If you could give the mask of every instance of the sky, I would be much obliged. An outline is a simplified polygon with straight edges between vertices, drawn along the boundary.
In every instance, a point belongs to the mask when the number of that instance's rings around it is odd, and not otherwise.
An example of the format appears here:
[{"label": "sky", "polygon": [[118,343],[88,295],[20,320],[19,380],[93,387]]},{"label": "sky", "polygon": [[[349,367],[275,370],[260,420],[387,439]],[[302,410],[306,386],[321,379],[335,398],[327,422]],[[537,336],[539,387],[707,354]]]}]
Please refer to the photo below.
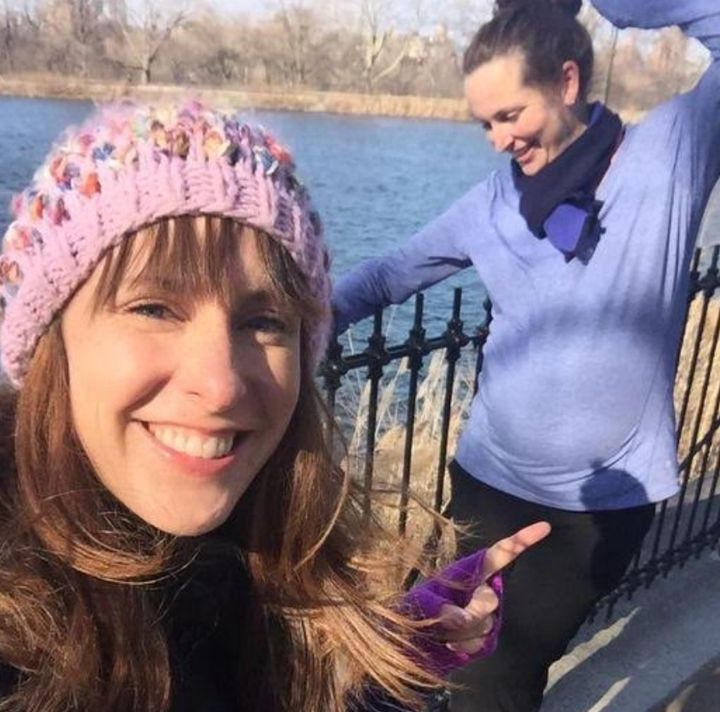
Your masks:
[{"label": "sky", "polygon": [[[218,9],[228,13],[238,12],[252,14],[270,13],[280,5],[281,0],[205,0]],[[425,14],[430,14],[431,8],[436,7],[436,0],[390,0],[378,0],[379,4],[392,5],[393,12],[401,16],[409,17],[414,13],[414,9],[419,3]],[[348,7],[359,6],[363,0],[325,0],[325,2],[319,2],[311,0],[305,0],[299,3],[317,6],[331,4]],[[463,4],[470,6],[482,7],[490,4],[490,0],[466,0]],[[442,5],[446,7],[453,4],[446,1]],[[292,4],[292,0],[288,0],[288,4]],[[437,15],[437,9],[432,13]]]},{"label": "sky", "polygon": [[[201,0],[207,5],[221,13],[232,14],[243,14],[257,17],[274,13],[284,4],[289,7],[294,4],[305,5],[314,9],[323,8],[328,16],[343,17],[356,17],[363,3],[367,1],[381,9],[381,16],[385,21],[401,30],[419,30],[424,33],[432,33],[441,23],[447,26],[454,35],[465,35],[490,17],[490,12],[493,0],[412,0]],[[423,21],[418,27],[418,13]],[[143,0],[127,0],[139,2]]]}]

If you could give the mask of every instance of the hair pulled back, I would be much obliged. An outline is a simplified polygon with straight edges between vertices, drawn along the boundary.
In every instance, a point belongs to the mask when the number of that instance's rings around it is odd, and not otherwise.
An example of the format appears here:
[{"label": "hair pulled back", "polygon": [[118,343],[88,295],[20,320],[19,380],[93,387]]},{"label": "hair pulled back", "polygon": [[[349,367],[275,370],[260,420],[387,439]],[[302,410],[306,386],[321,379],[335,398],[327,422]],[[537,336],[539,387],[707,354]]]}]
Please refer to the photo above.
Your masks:
[{"label": "hair pulled back", "polygon": [[580,73],[580,97],[586,100],[593,74],[594,56],[591,37],[585,27],[578,21],[577,16],[582,6],[582,0],[496,0],[493,18],[479,28],[466,51],[463,60],[463,72],[466,76],[492,59],[519,51],[523,53],[525,83],[536,86],[548,86],[561,81],[563,62],[574,61],[578,65]]}]

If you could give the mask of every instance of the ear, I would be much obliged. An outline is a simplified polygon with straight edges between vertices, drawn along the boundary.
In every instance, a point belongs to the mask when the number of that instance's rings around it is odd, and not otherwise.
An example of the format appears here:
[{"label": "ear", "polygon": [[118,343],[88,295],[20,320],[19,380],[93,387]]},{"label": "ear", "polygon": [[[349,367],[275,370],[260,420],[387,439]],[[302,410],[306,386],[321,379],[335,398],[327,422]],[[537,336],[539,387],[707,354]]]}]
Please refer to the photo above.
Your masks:
[{"label": "ear", "polygon": [[563,103],[567,106],[572,106],[576,104],[580,96],[580,72],[578,64],[572,60],[568,60],[562,64],[561,92]]}]

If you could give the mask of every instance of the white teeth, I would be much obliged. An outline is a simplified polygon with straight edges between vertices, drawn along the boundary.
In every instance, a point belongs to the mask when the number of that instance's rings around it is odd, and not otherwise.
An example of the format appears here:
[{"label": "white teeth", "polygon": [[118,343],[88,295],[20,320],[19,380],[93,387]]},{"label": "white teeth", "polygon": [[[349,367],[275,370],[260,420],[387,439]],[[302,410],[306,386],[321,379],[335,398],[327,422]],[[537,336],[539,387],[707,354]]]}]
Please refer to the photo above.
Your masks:
[{"label": "white teeth", "polygon": [[210,459],[218,456],[218,447],[219,443],[217,441],[213,442],[213,440],[206,440],[202,445],[200,456],[206,459]]},{"label": "white teeth", "polygon": [[228,454],[232,448],[234,436],[216,437],[218,436],[201,435],[196,432],[190,432],[173,427],[148,424],[148,430],[164,445],[177,452],[205,459],[212,459],[222,457]]},{"label": "white teeth", "polygon": [[188,454],[192,455],[196,457],[201,457],[203,452],[203,440],[197,435],[191,435],[186,441],[184,451]]}]

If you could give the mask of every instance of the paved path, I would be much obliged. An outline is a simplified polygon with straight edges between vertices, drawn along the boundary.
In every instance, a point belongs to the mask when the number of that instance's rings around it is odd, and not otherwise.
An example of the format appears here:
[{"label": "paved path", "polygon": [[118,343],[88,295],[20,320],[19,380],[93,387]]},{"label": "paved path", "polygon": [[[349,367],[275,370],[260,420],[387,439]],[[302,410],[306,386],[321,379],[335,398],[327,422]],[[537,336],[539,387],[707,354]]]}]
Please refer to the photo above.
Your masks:
[{"label": "paved path", "polygon": [[542,712],[720,712],[720,562],[720,557],[714,551],[690,562],[683,569],[671,571],[667,579],[655,581],[650,589],[638,592],[633,601],[618,603],[612,624],[606,628],[603,620],[583,628],[570,652],[553,666]]},{"label": "paved path", "polygon": [[667,699],[655,707],[651,712],[718,712],[720,708],[720,655],[717,658],[706,665],[695,675],[678,689]]}]

